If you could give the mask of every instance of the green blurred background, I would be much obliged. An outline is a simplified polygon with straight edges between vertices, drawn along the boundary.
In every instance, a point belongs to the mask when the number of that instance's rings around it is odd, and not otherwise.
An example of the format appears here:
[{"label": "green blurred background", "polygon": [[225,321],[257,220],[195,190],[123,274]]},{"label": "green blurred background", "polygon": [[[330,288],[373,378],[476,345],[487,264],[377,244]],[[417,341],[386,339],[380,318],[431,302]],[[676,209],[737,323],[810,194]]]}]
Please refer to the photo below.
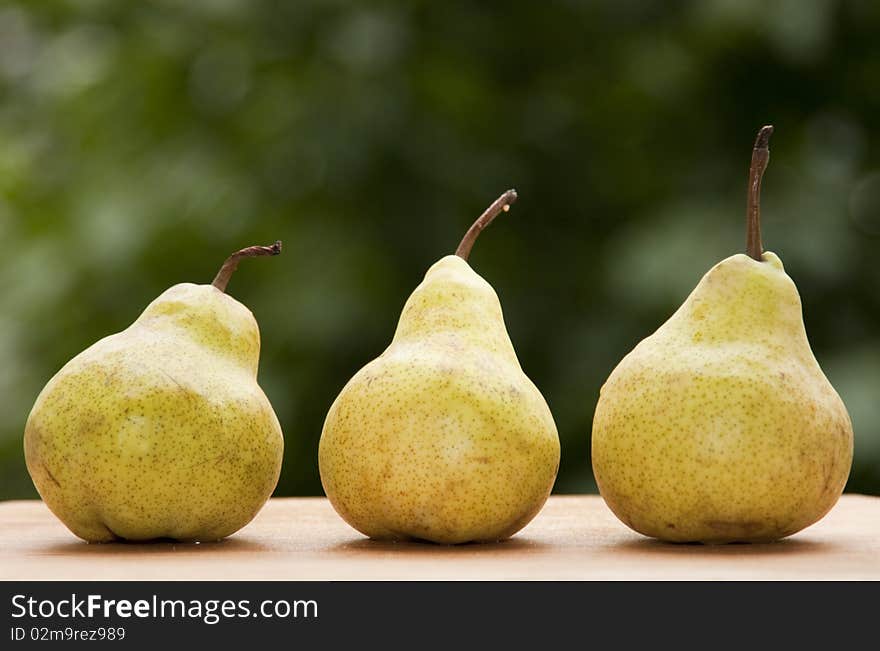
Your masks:
[{"label": "green blurred background", "polygon": [[856,435],[855,463],[847,490],[880,494],[880,2],[719,0],[498,3],[497,11],[479,3],[202,0],[133,3],[73,0],[0,3],[0,447],[0,498],[36,497],[24,466],[21,439],[26,416],[41,387],[67,360],[101,337],[126,327],[156,295],[177,281],[209,282],[227,254],[245,245],[285,241],[283,257],[244,264],[229,288],[259,319],[263,338],[260,378],[286,432],[286,456],[277,495],[320,494],[316,447],[326,409],[349,376],[388,345],[404,301],[435,259],[452,252],[469,224],[503,189],[517,187],[521,200],[481,237],[470,262],[497,289],[522,366],[548,398],[564,445],[557,492],[595,491],[589,460],[590,422],[600,386],[619,359],[667,318],[713,263],[743,249],[746,176],[754,133],[765,122],[777,125],[763,191],[764,246],[779,253],[800,290],[813,351],[850,410]]}]

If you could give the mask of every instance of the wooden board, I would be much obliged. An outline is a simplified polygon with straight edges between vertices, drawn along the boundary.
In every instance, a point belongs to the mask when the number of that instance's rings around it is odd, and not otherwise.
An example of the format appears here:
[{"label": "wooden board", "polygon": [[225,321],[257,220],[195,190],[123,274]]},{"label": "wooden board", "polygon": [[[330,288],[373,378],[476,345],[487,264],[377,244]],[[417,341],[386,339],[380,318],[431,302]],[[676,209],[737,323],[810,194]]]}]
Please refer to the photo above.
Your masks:
[{"label": "wooden board", "polygon": [[610,512],[598,496],[553,496],[539,516],[513,539],[500,544],[445,547],[422,543],[381,543],[368,540],[341,521],[324,498],[273,498],[250,525],[225,541],[209,544],[87,544],[74,537],[39,501],[0,502],[0,579],[39,580],[53,579],[362,580],[388,579],[473,580],[641,580],[880,579],[880,498],[847,494],[822,521],[786,540],[772,544],[711,546],[665,544],[644,538],[626,528]]}]

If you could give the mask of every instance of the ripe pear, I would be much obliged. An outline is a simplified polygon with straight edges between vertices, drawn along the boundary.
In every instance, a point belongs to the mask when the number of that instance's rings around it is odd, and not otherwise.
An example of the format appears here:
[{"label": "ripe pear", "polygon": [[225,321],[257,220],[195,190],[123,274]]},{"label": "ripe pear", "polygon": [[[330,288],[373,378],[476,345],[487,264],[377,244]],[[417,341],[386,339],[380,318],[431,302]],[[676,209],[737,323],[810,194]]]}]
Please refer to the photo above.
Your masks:
[{"label": "ripe pear", "polygon": [[853,431],[845,406],[821,370],[808,342],[799,294],[776,254],[763,251],[760,236],[760,181],[769,158],[768,140],[773,127],[761,129],[753,151],[748,200],[748,254],[732,255],[709,270],[681,307],[652,335],[641,342],[615,368],[601,390],[593,421],[592,464],[601,494],[613,512],[626,524],[642,534],[668,541],[716,543],[773,541],[793,534],[822,518],[838,500],[849,475],[853,450]]},{"label": "ripe pear", "polygon": [[319,443],[319,467],[324,490],[339,515],[353,527],[373,539],[420,540],[449,544],[503,540],[521,529],[537,514],[551,491],[558,469],[560,450],[555,423],[543,396],[522,370],[505,326],[499,300],[491,285],[473,271],[466,260],[478,233],[517,198],[510,190],[493,203],[466,234],[456,253],[436,262],[406,302],[391,344],[379,357],[365,366],[346,384],[328,412]]},{"label": "ripe pear", "polygon": [[37,490],[51,511],[76,535],[90,542],[168,538],[186,541],[209,541],[223,538],[242,528],[255,516],[277,485],[282,460],[283,442],[281,428],[269,401],[256,381],[261,340],[255,318],[246,307],[225,293],[226,286],[241,257],[279,254],[281,242],[271,247],[249,247],[230,256],[211,285],[177,284],[156,298],[129,328],[98,341],[67,363],[41,391],[26,423],[24,443],[27,466]]}]

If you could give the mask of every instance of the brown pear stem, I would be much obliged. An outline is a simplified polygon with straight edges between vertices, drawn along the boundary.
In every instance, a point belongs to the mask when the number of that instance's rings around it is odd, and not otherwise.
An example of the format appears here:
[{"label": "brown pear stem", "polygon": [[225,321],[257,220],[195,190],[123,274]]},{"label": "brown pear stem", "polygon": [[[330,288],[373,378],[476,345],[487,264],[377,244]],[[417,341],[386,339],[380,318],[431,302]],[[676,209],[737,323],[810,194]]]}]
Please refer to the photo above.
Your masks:
[{"label": "brown pear stem", "polygon": [[762,178],[769,161],[769,139],[775,129],[771,124],[761,128],[757,135],[753,149],[749,174],[749,181],[747,207],[747,237],[746,250],[748,255],[756,261],[762,261],[763,247],[761,239],[760,206],[760,194]]},{"label": "brown pear stem", "polygon": [[474,243],[479,235],[501,212],[505,212],[509,210],[509,206],[516,201],[518,195],[514,189],[510,189],[504,193],[490,205],[468,230],[464,236],[455,252],[455,255],[467,261]]},{"label": "brown pear stem", "polygon": [[225,261],[212,282],[213,286],[222,292],[225,292],[230,278],[237,268],[239,263],[242,258],[264,256],[272,256],[280,254],[282,249],[282,243],[280,240],[269,246],[253,246],[242,249],[230,255]]}]

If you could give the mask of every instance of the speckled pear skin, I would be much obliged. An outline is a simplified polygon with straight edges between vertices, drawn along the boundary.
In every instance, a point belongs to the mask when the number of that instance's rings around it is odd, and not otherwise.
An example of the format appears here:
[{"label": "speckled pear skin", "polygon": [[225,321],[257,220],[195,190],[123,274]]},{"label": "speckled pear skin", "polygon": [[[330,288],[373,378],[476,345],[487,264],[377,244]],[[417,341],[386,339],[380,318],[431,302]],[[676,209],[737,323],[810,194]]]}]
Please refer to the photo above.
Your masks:
[{"label": "speckled pear skin", "polygon": [[24,439],[27,466],[38,492],[51,510],[76,535],[88,541],[175,539],[187,541],[209,541],[224,538],[249,523],[270,496],[279,478],[283,448],[282,431],[270,403],[256,381],[260,343],[258,325],[247,307],[210,285],[177,284],[158,297],[127,330],[102,339],[68,362],[50,381],[38,397],[26,424]]},{"label": "speckled pear skin", "polygon": [[761,263],[741,254],[725,259],[710,270],[673,316],[622,360],[602,387],[593,422],[592,465],[601,494],[613,512],[630,527],[642,534],[668,541],[717,543],[770,541],[789,536],[822,518],[838,500],[849,475],[853,450],[853,431],[845,406],[819,367],[806,337],[799,294],[776,254],[765,252]]},{"label": "speckled pear skin", "polygon": [[560,450],[556,426],[543,396],[521,369],[505,327],[500,303],[492,287],[459,256],[447,256],[432,266],[405,305],[392,343],[381,356],[365,366],[348,382],[328,412],[319,445],[320,474],[327,497],[344,520],[370,538],[399,540],[416,539],[448,544],[504,540],[522,528],[537,514],[551,491],[558,469]]}]

